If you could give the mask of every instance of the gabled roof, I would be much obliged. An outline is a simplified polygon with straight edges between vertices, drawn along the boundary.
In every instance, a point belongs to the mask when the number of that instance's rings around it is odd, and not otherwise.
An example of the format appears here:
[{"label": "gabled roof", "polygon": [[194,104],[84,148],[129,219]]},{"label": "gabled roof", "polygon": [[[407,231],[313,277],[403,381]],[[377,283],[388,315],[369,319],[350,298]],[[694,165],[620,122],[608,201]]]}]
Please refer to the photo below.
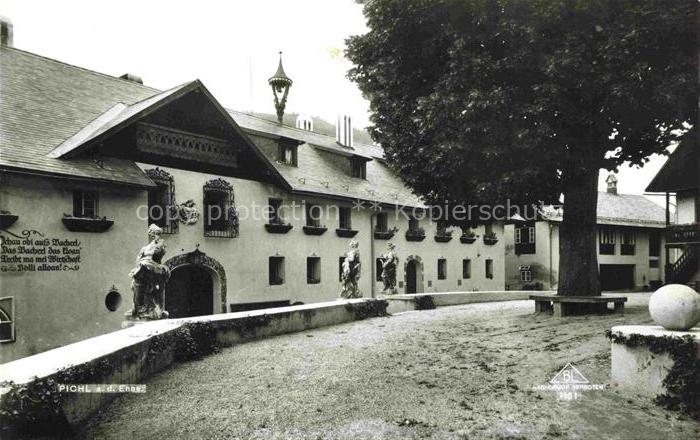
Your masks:
[{"label": "gabled roof", "polygon": [[[666,214],[663,208],[642,195],[620,194],[613,194],[606,192],[598,192],[597,221],[598,225],[613,225],[658,228],[663,228],[666,226],[665,222]],[[548,207],[542,211],[543,220],[558,222],[562,221],[563,213],[561,209],[555,209]]]},{"label": "gabled roof", "polygon": [[118,103],[132,104],[154,95],[157,91],[139,84],[90,71],[15,49],[2,46],[0,51],[0,169],[117,183],[147,187],[154,185],[132,161],[111,158],[95,157],[70,160],[60,160],[47,157],[49,152],[82,129]]},{"label": "gabled roof", "polygon": [[646,190],[652,192],[675,192],[685,190],[699,189],[700,173],[700,156],[697,137],[699,133],[695,127],[689,131],[686,132],[680,144],[667,160],[661,169],[647,187]]},{"label": "gabled roof", "polygon": [[185,93],[187,93],[200,85],[199,81],[193,81],[152,96],[131,105],[127,105],[121,102],[116,104],[80,130],[74,135],[67,139],[48,154],[50,158],[74,157],[79,150],[83,150],[93,143],[106,136],[110,133],[142,116],[146,113],[154,111]]},{"label": "gabled roof", "polygon": [[[0,50],[0,140],[0,170],[21,171],[136,185],[146,187],[153,186],[152,181],[130,160],[99,157],[83,157],[82,149],[196,88],[202,90],[247,142],[258,157],[265,161],[284,189],[301,193],[350,198],[413,206],[424,205],[382,161],[383,153],[379,146],[356,144],[351,149],[338,144],[334,137],[294,128],[242,113],[224,109],[198,80],[162,92],[138,83],[94,72],[13,48],[3,46]],[[276,162],[276,158],[262,151],[245,133],[292,139],[299,143],[299,166],[295,168]],[[367,179],[354,179],[337,168],[337,156],[358,156],[372,160],[367,163]]]}]

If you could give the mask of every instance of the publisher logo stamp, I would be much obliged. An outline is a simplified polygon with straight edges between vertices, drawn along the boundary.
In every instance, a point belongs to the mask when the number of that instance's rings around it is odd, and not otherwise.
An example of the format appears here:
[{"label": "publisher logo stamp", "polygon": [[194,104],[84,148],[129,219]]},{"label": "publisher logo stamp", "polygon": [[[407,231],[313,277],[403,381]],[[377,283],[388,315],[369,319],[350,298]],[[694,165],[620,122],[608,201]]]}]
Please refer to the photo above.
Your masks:
[{"label": "publisher logo stamp", "polygon": [[606,384],[591,384],[589,380],[574,366],[568,362],[565,367],[560,370],[547,384],[533,385],[532,389],[535,391],[555,391],[558,400],[576,400],[582,397],[585,392],[594,391],[601,391],[606,388]]}]

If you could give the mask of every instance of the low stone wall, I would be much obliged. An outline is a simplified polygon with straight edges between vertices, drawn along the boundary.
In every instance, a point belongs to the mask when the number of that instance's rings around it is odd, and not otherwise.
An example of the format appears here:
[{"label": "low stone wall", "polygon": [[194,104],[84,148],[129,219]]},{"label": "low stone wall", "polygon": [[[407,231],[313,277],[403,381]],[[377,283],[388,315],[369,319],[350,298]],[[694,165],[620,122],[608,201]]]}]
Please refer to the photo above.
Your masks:
[{"label": "low stone wall", "polygon": [[[612,328],[608,335],[611,340],[611,377],[613,384],[642,395],[663,400],[659,403],[675,401],[675,405],[691,407],[700,403],[700,391],[697,387],[697,379],[700,371],[690,372],[693,367],[697,370],[698,364],[696,360],[700,358],[700,327],[685,331],[670,331],[658,326],[617,326]],[[686,381],[690,378],[691,382]]]},{"label": "low stone wall", "polygon": [[[150,376],[169,367],[180,358],[195,358],[199,355],[214,351],[216,347],[224,347],[248,340],[343,323],[386,314],[387,303],[380,299],[354,299],[279,308],[140,323],[124,329],[4,364],[0,365],[0,439],[15,436],[18,430],[34,429],[41,432],[42,425],[70,427],[84,420],[117,395],[113,393],[57,393],[58,384],[141,384]],[[14,419],[10,414],[23,395],[28,395],[37,403],[29,405],[22,404],[24,414]]]},{"label": "low stone wall", "polygon": [[392,314],[420,309],[424,299],[430,298],[435,307],[448,306],[474,303],[487,302],[521,300],[527,300],[529,296],[534,293],[551,294],[557,293],[546,291],[542,292],[524,291],[476,291],[474,292],[450,292],[407,294],[392,295],[380,297],[388,301],[389,305],[387,311]]},{"label": "low stone wall", "polygon": [[[0,438],[12,438],[14,431],[8,431],[8,427],[37,429],[40,434],[42,427],[50,427],[53,436],[60,425],[67,429],[85,420],[106,403],[116,397],[117,393],[57,393],[58,384],[141,384],[151,376],[182,360],[195,359],[224,347],[249,340],[305,330],[415,309],[491,301],[524,300],[533,292],[515,291],[485,291],[481,292],[447,292],[411,295],[395,295],[385,298],[344,300],[287,307],[140,323],[127,328],[0,365]],[[23,409],[17,418],[10,414],[20,401]],[[35,402],[27,406],[27,396]]]}]

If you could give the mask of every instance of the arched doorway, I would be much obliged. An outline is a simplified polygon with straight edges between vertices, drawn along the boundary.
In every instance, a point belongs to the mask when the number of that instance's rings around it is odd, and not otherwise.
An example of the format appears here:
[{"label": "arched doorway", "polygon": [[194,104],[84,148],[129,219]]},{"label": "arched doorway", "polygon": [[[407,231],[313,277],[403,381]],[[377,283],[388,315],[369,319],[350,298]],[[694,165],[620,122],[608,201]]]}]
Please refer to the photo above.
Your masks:
[{"label": "arched doorway", "polygon": [[[227,313],[227,281],[226,274],[223,267],[216,259],[212,258],[201,252],[198,247],[192,252],[177,255],[169,259],[164,264],[171,270],[171,277],[166,287],[166,291],[164,300],[165,304],[165,309],[170,313],[168,301],[169,293],[173,288],[176,291],[174,297],[178,295],[177,290],[187,283],[180,278],[190,279],[185,273],[178,274],[179,268],[195,267],[206,272],[212,284],[210,297],[212,302],[206,301],[209,306],[208,311],[204,314],[223,313]],[[189,274],[197,285],[200,285],[207,289],[207,280],[201,272],[193,273]],[[171,314],[170,317],[178,317]]]},{"label": "arched doorway", "polygon": [[213,289],[214,283],[210,273],[205,267],[194,265],[184,265],[176,268],[172,271],[171,276],[168,282],[165,295],[165,307],[171,318],[178,318],[207,315],[214,313]]},{"label": "arched doorway", "polygon": [[405,293],[410,294],[423,292],[423,264],[421,258],[417,256],[408,256],[404,264]]}]

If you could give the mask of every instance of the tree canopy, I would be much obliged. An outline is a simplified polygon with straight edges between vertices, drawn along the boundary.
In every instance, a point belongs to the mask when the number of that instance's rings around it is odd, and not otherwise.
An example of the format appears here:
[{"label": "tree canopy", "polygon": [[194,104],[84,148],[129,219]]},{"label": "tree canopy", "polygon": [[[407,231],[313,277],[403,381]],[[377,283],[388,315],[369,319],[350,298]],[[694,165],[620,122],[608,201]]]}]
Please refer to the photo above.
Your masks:
[{"label": "tree canopy", "polygon": [[524,205],[540,202],[554,202],[564,195],[564,212],[559,234],[560,263],[558,291],[560,295],[600,295],[596,240],[597,181],[600,168],[615,169],[625,161],[642,166],[652,153],[662,153],[689,123],[696,123],[698,99],[698,2],[692,0],[369,0],[363,3],[369,32],[348,39],[346,55],[355,65],[348,74],[371,102],[371,136],[384,147],[387,161],[427,203],[443,204]]},{"label": "tree canopy", "polygon": [[522,203],[557,200],[568,185],[580,185],[581,175],[597,173],[600,168],[614,169],[626,160],[641,166],[652,153],[662,153],[686,122],[695,123],[698,101],[697,54],[698,42],[696,0],[368,0],[363,3],[369,32],[348,38],[346,56],[356,65],[348,74],[371,102],[372,137],[384,147],[387,159],[415,191],[431,202],[498,202],[507,198]]}]

